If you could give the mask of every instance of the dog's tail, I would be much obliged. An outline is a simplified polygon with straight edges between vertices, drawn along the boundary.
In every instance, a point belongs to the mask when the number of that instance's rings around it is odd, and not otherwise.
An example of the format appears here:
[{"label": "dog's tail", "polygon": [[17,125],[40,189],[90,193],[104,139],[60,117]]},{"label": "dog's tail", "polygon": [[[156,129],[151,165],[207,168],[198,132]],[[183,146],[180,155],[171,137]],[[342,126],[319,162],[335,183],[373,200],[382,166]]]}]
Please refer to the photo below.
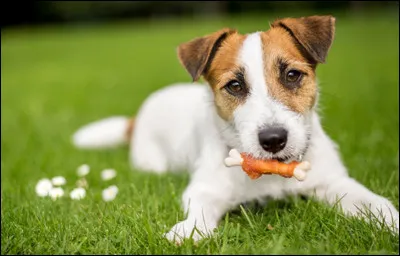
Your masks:
[{"label": "dog's tail", "polygon": [[134,118],[130,118],[122,116],[115,116],[93,122],[86,125],[82,127],[75,132],[72,137],[72,141],[75,146],[79,148],[86,149],[96,149],[111,148],[119,146],[125,144],[129,143],[133,131],[134,123]]}]

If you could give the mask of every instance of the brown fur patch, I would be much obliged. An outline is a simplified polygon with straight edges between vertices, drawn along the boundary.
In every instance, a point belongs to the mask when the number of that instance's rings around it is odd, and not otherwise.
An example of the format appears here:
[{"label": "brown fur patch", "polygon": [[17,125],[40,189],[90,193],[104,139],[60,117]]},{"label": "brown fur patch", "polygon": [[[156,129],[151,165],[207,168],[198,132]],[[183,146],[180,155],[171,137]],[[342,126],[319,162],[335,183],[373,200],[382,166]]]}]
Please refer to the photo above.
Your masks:
[{"label": "brown fur patch", "polygon": [[[314,105],[317,91],[317,87],[315,79],[315,65],[310,64],[300,51],[299,51],[288,32],[284,29],[278,26],[260,34],[263,47],[263,59],[265,71],[264,72],[267,86],[270,95],[284,104],[292,110],[300,113],[304,113]],[[279,60],[284,60],[288,65],[288,69],[293,68],[305,73],[299,87],[290,89],[284,86],[280,81],[280,73]]]},{"label": "brown fur patch", "polygon": [[128,125],[126,130],[126,134],[125,135],[128,141],[130,142],[132,135],[134,129],[135,119],[133,116],[130,120],[129,118]]},{"label": "brown fur patch", "polygon": [[193,81],[198,80],[200,76],[204,74],[207,70],[214,57],[216,52],[221,44],[228,36],[237,31],[227,28],[225,28],[220,30],[209,35],[197,38],[185,43],[182,43],[178,48],[178,57],[181,63],[186,69],[192,77]]},{"label": "brown fur patch", "polygon": [[233,117],[233,112],[239,104],[244,103],[245,99],[236,97],[230,94],[222,88],[230,81],[236,79],[237,73],[241,72],[242,68],[238,66],[238,54],[241,47],[246,36],[235,32],[225,39],[221,44],[216,55],[210,64],[208,71],[204,76],[214,92],[216,110],[222,119],[229,120]]},{"label": "brown fur patch", "polygon": [[[265,76],[268,86],[269,93],[274,97],[294,111],[301,113],[305,112],[313,107],[316,101],[317,92],[316,77],[315,71],[317,63],[324,63],[334,37],[335,27],[335,17],[329,16],[313,16],[297,18],[290,18],[280,19],[273,22],[269,31],[261,33],[264,55]],[[283,85],[281,77],[283,72],[291,70],[292,69],[298,70],[305,74],[300,83],[295,88],[288,88]],[[286,66],[285,71],[279,70],[279,62],[285,62]]]},{"label": "brown fur patch", "polygon": [[309,60],[319,63],[324,63],[329,49],[333,41],[335,30],[335,18],[329,15],[324,16],[312,16],[297,18],[285,18],[274,21],[271,25],[272,28],[281,27],[285,29],[297,42],[300,49],[305,56],[309,57]]}]

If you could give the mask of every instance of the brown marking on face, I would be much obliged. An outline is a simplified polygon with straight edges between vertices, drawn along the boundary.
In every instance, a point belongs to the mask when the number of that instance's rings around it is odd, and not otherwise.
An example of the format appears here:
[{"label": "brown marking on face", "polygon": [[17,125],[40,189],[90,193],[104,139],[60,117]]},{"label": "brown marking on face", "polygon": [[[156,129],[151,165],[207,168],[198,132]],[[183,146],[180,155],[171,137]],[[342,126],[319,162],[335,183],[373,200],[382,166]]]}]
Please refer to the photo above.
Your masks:
[{"label": "brown marking on face", "polygon": [[230,35],[236,32],[236,30],[225,28],[218,31],[208,35],[202,37],[196,38],[188,42],[180,44],[177,50],[178,56],[181,63],[192,77],[193,81],[197,81],[201,75],[204,75],[207,71],[211,62],[212,62],[215,55],[223,41]]},{"label": "brown marking on face", "polygon": [[[312,108],[315,102],[317,91],[317,87],[315,79],[315,65],[309,64],[306,59],[295,46],[290,35],[282,28],[273,28],[266,32],[260,33],[263,49],[264,73],[268,91],[270,95],[294,111],[299,113],[303,113]],[[281,82],[281,76],[285,76],[285,72],[294,69],[304,73],[299,84],[300,85],[290,89]],[[281,70],[281,61],[288,65],[285,70]]]},{"label": "brown marking on face", "polygon": [[247,36],[236,33],[230,35],[227,39],[223,41],[208,70],[204,76],[205,80],[209,83],[214,93],[215,106],[220,117],[226,120],[232,120],[233,112],[237,107],[237,106],[245,102],[245,97],[236,97],[227,92],[223,87],[229,82],[233,80],[241,80],[237,77],[244,74],[245,76],[243,68],[238,65],[238,57],[239,51],[246,37]]},{"label": "brown marking on face", "polygon": [[234,109],[243,101],[242,99],[232,96],[222,88],[230,81],[236,79],[237,73],[241,70],[237,63],[238,52],[245,37],[245,36],[238,34],[236,30],[226,28],[205,36],[196,38],[186,43],[181,44],[178,48],[178,57],[181,63],[192,77],[194,82],[202,75],[209,84],[214,92],[216,109],[221,118],[227,120],[231,119]]},{"label": "brown marking on face", "polygon": [[[312,108],[316,102],[317,92],[316,76],[315,71],[317,64],[325,61],[329,49],[332,43],[335,29],[334,25],[335,19],[331,16],[312,16],[295,19],[296,18],[288,18],[275,21],[271,26],[271,30],[261,33],[261,38],[263,49],[264,74],[270,95],[298,113],[304,113]],[[285,77],[290,70],[300,71],[302,75],[300,82],[289,87],[285,81]]]}]

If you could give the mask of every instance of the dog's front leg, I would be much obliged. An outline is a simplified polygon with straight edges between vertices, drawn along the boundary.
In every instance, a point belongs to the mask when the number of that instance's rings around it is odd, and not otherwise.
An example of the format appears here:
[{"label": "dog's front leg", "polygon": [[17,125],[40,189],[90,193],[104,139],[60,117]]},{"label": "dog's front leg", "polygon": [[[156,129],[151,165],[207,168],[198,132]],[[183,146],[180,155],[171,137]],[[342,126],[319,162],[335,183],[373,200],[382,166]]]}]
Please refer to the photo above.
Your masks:
[{"label": "dog's front leg", "polygon": [[212,173],[206,174],[202,170],[198,170],[198,175],[193,177],[189,185],[183,195],[183,207],[186,214],[187,212],[187,218],[173,226],[169,232],[165,235],[167,239],[176,243],[179,244],[186,238],[192,237],[195,242],[205,237],[212,235],[213,231],[217,226],[219,220],[231,207],[235,206],[235,202],[232,199],[232,194],[234,190],[229,181],[229,177],[225,177],[226,174],[230,172],[230,170],[221,170],[225,167],[221,167],[219,170],[215,170],[214,175]]},{"label": "dog's front leg", "polygon": [[385,198],[374,193],[355,180],[347,176],[339,177],[336,180],[330,179],[328,185],[327,183],[317,186],[313,194],[319,199],[327,202],[332,205],[338,203],[346,214],[362,217],[368,220],[367,216],[371,213],[378,218],[377,220],[382,223],[385,222],[394,232],[399,233],[399,212],[388,199]]}]

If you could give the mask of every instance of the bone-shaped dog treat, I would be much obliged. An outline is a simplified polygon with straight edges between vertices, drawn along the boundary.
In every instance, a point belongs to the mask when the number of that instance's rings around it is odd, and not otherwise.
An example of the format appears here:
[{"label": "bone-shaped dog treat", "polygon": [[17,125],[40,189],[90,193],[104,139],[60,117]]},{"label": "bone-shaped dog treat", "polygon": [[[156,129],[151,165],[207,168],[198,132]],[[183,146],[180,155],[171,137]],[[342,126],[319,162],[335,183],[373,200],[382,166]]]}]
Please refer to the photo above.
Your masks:
[{"label": "bone-shaped dog treat", "polygon": [[306,161],[300,162],[294,161],[288,164],[282,163],[276,160],[262,160],[253,158],[245,153],[240,153],[235,149],[231,149],[229,153],[229,157],[225,158],[225,164],[227,167],[236,166],[242,166],[242,168],[248,175],[251,179],[255,179],[259,178],[263,174],[277,174],[287,178],[294,177],[299,181],[303,181],[306,177],[306,173],[311,167],[310,163]]}]

